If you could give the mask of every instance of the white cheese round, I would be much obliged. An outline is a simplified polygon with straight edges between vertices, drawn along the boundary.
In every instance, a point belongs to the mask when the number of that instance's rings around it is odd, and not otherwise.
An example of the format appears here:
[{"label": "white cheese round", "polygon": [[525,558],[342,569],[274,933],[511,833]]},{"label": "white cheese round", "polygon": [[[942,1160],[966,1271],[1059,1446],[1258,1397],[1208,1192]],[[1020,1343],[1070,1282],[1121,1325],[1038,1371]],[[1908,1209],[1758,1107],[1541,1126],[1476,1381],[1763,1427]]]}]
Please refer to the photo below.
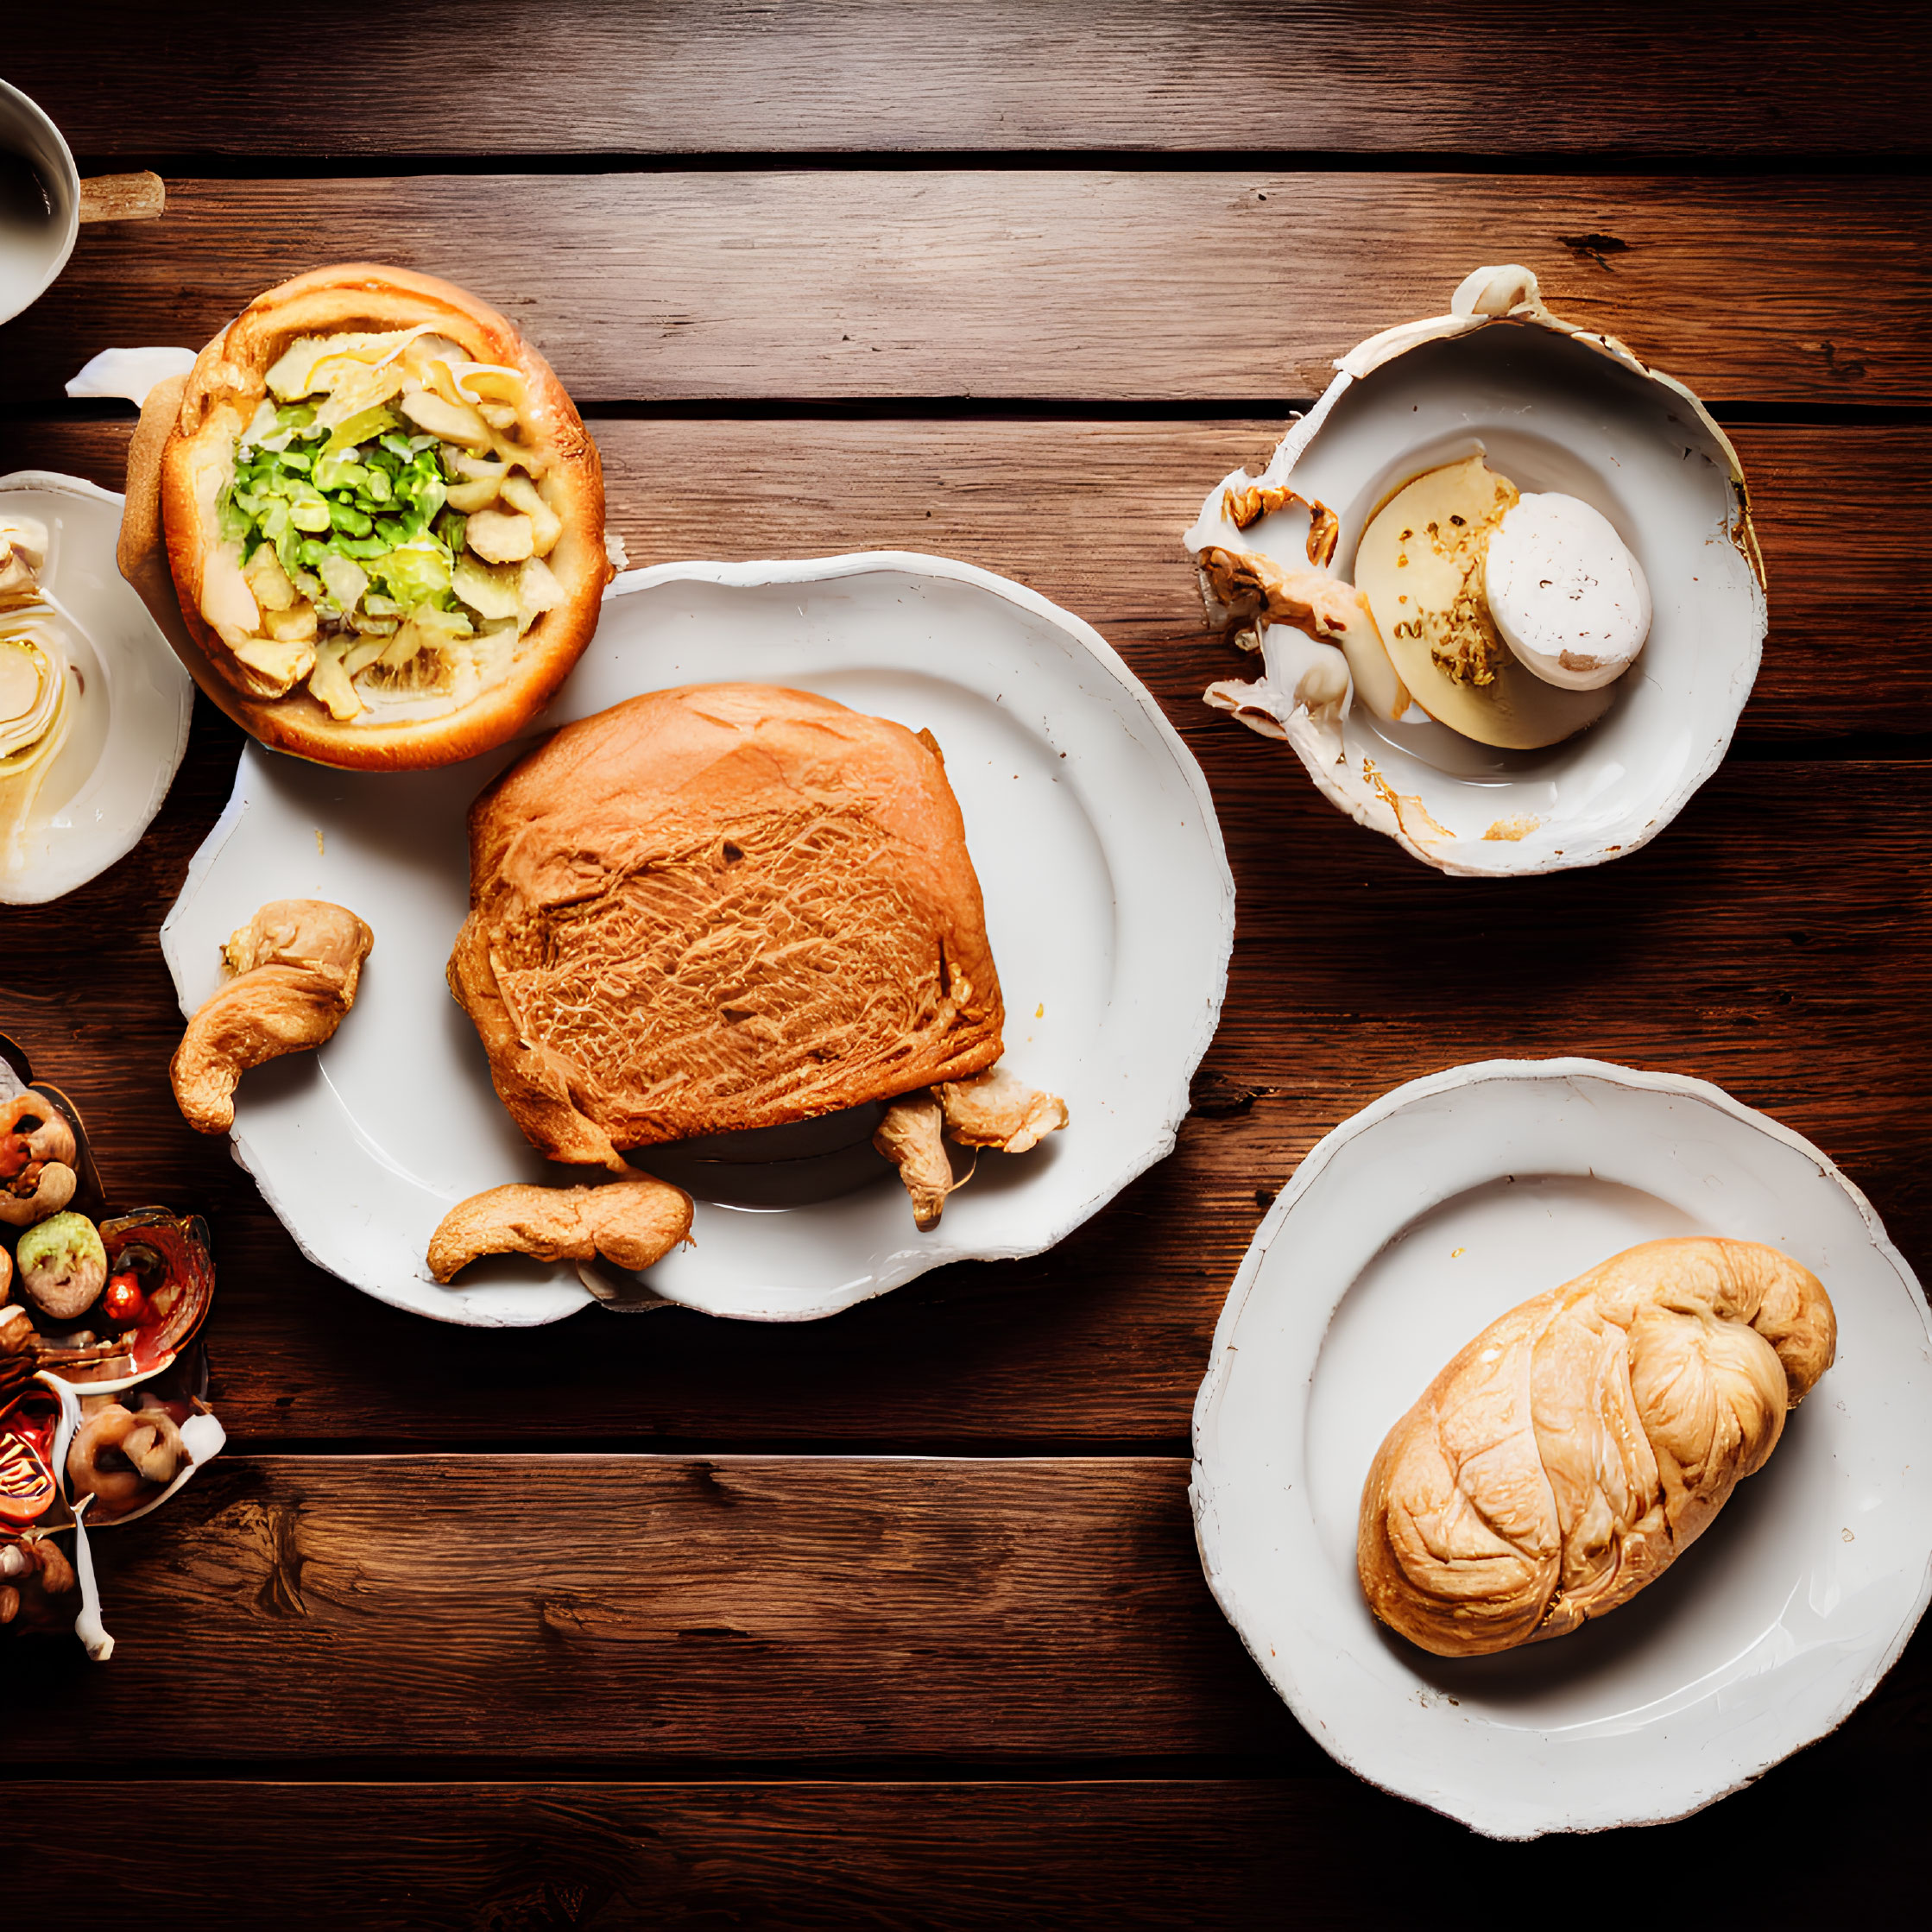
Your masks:
[{"label": "white cheese round", "polygon": [[1548,684],[1575,690],[1594,690],[1607,685],[1626,672],[1644,646],[1651,622],[1651,599],[1643,570],[1607,519],[1588,504],[1565,494],[1525,493],[1502,517],[1490,537],[1485,566],[1485,596],[1496,630],[1525,667]]}]

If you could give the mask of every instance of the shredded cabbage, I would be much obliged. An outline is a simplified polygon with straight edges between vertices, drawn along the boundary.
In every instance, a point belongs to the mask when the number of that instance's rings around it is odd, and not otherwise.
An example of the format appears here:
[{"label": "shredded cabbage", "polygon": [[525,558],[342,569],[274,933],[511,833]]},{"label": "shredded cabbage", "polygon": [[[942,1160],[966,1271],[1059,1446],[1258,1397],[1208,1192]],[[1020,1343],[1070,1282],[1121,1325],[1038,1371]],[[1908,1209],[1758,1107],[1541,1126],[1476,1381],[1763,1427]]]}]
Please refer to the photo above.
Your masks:
[{"label": "shredded cabbage", "polygon": [[[517,641],[562,595],[551,572],[491,566],[467,550],[468,512],[492,507],[513,483],[552,542],[557,521],[531,479],[543,474],[541,457],[491,430],[486,451],[477,407],[502,414],[523,392],[517,371],[464,361],[453,345],[423,327],[383,334],[299,339],[267,373],[268,394],[236,441],[233,476],[217,498],[218,534],[257,608],[257,622],[231,626],[241,638],[285,656],[298,637],[310,639],[310,691],[339,719],[359,716],[376,693],[470,692],[507,670]],[[464,435],[454,435],[443,416],[463,416]]]}]

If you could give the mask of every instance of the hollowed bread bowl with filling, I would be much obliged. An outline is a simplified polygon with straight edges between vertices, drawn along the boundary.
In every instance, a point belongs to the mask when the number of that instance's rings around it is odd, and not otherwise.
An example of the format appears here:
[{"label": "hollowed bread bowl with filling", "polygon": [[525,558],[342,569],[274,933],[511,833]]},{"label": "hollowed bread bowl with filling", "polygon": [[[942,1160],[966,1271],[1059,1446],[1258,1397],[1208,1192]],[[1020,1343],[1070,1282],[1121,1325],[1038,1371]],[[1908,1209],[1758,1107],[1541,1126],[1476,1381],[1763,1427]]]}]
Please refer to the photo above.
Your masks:
[{"label": "hollowed bread bowl with filling", "polygon": [[605,550],[602,464],[574,406],[545,359],[493,308],[445,281],[397,268],[353,262],[312,271],[266,292],[205,346],[190,371],[150,393],[130,449],[119,562],[199,685],[224,711],[265,745],[328,765],[377,771],[445,764],[483,752],[516,735],[554,693],[592,635],[612,565]]}]

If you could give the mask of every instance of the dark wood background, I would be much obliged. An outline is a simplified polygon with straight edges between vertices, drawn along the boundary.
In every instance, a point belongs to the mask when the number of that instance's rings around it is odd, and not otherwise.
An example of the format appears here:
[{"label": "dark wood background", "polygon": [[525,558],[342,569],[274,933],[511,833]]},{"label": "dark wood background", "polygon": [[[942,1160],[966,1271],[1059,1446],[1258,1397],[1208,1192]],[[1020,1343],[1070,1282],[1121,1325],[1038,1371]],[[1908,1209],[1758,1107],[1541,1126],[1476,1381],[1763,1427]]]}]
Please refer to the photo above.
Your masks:
[{"label": "dark wood background", "polygon": [[[137,853],[55,906],[0,912],[0,1022],[84,1102],[114,1190],[205,1208],[219,1240],[214,1394],[232,1449],[150,1523],[99,1541],[116,1658],[0,1650],[11,1827],[0,1839],[0,1921],[59,1926],[87,1902],[155,1904],[212,1923],[466,1928],[1391,1923],[1512,1897],[1566,1916],[1671,1862],[1670,1907],[1812,1918],[1880,1902],[1919,1866],[1932,1653],[1924,1636],[1842,1731],[1696,1819],[1644,1833],[1500,1847],[1357,1783],[1304,1735],[1246,1657],[1202,1583],[1185,1499],[1190,1410],[1216,1313],[1262,1209],[1323,1132],[1401,1080],[1474,1058],[1575,1052],[1707,1076],[1816,1140],[1864,1187],[1916,1266],[1932,1260],[1928,995],[1932,313],[1928,10],[1863,4],[1732,9],[990,0],[954,6],[420,0],[406,12],[324,2],[281,21],[240,4],[68,6],[0,41],[0,71],[60,122],[86,173],[155,167],[168,181],[163,221],[87,229],[58,288],[0,333],[0,460],[119,481],[132,412],[65,401],[63,380],[107,344],[199,343],[261,288],[299,269],[360,254],[446,273],[505,307],[546,350],[591,419],[632,561],[920,547],[1003,571],[1091,619],[1159,697],[1213,784],[1241,895],[1228,1001],[1176,1154],[1050,1256],[947,1270],[822,1325],[763,1329],[675,1312],[502,1335],[444,1329],[380,1306],[306,1266],[239,1170],[174,1114],[164,1071],[180,1026],[155,934],[230,788],[240,739],[204,704],[170,801]],[[1268,447],[1342,350],[1386,323],[1436,311],[1472,265],[1530,263],[1556,310],[1610,329],[1697,388],[1736,438],[1752,484],[1772,596],[1765,664],[1727,765],[1654,844],[1600,870],[1492,885],[1441,878],[1321,804],[1292,759],[1197,703],[1233,658],[1205,633],[1179,538],[1210,481]]]}]

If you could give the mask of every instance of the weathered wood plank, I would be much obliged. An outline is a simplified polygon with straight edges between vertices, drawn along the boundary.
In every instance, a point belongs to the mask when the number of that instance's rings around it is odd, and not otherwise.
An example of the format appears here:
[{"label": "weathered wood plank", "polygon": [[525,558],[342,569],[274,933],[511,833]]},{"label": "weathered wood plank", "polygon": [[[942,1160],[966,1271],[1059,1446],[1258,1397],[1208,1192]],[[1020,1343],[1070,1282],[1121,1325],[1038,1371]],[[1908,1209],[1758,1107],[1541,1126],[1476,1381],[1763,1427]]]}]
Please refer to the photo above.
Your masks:
[{"label": "weathered wood plank", "polygon": [[[1285,1769],[1319,1769],[1320,1755],[1261,1681],[1201,1582],[1181,1459],[979,1460],[469,1456],[237,1458],[212,1464],[164,1514],[96,1543],[116,1656],[104,1670],[64,1650],[9,1692],[9,1727],[43,1740],[47,1763],[88,1762],[136,1727],[155,1759],[486,1757],[606,1763],[676,1758],[869,1760],[953,1753],[975,1760],[1230,1751],[1283,1754]],[[141,1724],[165,1700],[167,1726]]]},{"label": "weathered wood plank", "polygon": [[[1897,9],[1853,1],[1827,12],[1780,0],[1753,8],[1748,28],[1721,15],[1608,7],[1558,17],[1528,0],[1464,9],[1200,0],[1182,10],[1153,0],[1118,0],[1102,11],[1071,0],[981,0],[931,9],[853,0],[788,0],[784,8],[685,0],[641,9],[614,0],[572,0],[534,12],[509,0],[419,0],[408,35],[370,34],[367,12],[330,0],[303,10],[304,34],[330,52],[325,96],[302,92],[303,122],[290,126],[285,24],[235,0],[203,0],[193,21],[123,1],[42,21],[9,51],[9,78],[41,100],[79,152],[100,156],[156,153],[397,155],[1077,148],[1386,152],[1782,154],[1923,152],[1924,46]],[[464,106],[451,112],[452,61]]]},{"label": "weathered wood plank", "polygon": [[[46,1766],[102,1764],[134,1738],[148,1764],[414,1760],[459,1770],[464,1761],[590,1766],[733,1760],[795,1765],[961,1758],[978,1765],[1209,1754],[1262,1759],[1280,1775],[1320,1774],[1328,1762],[1272,1691],[1210,1598],[1199,1571],[1181,1457],[974,1459],[470,1455],[236,1457],[214,1463],[161,1515],[95,1540],[115,1657],[104,1670],[64,1647],[9,1683],[9,1723]],[[1924,1745],[1929,1640],[1915,1645],[1858,1734],[1858,1755],[1895,1758]]]},{"label": "weathered wood plank", "polygon": [[[178,1908],[181,1880],[155,1845],[208,1846],[193,1885],[197,1925],[259,1927],[266,1898],[283,1921],[357,1932],[552,1932],[593,1925],[597,1932],[697,1932],[751,1925],[810,1931],[947,1932],[1020,1923],[1102,1932],[1119,1927],[1386,1925],[1418,1916],[1408,1872],[1452,1874],[1455,1896],[1588,1897],[1601,1888],[1605,1859],[1672,1857],[1674,1904],[1717,1918],[1735,1909],[1739,1872],[1761,1868],[1768,1845],[1828,1844],[1829,1856],[1781,1860],[1777,1882],[1779,1917],[1829,1923],[1896,1905],[1897,1859],[1919,1831],[1921,1803],[1899,1765],[1853,1765],[1834,1740],[1687,1822],[1657,1831],[1498,1845],[1345,1777],[1027,1779],[1007,1782],[704,1782],[345,1783],[89,1779],[87,1808],[142,1821],[141,1833],[110,1832],[87,1858],[88,1909]],[[16,1854],[9,1896],[22,1923],[60,1923],[77,1896],[62,1860]],[[16,1782],[11,1802],[25,1817],[62,1818],[79,1795],[72,1783]]]},{"label": "weathered wood plank", "polygon": [[[1166,422],[906,420],[602,420],[593,425],[604,458],[609,516],[638,565],[688,557],[804,557],[860,548],[906,548],[956,556],[1020,579],[1093,622],[1184,718],[1211,678],[1241,674],[1236,660],[1202,634],[1202,609],[1179,539],[1210,484],[1245,460],[1265,458],[1283,425],[1249,419]],[[1913,734],[1932,726],[1925,667],[1932,645],[1932,612],[1916,533],[1932,521],[1932,445],[1917,428],[1746,425],[1734,432],[1747,471],[1771,590],[1771,628],[1762,670],[1739,730],[1743,740],[1818,739],[1853,731]],[[0,472],[27,466],[69,470],[118,489],[129,431],[126,423],[0,422]]]},{"label": "weathered wood plank", "polygon": [[1387,324],[1444,310],[1455,285],[1478,262],[1518,259],[1538,270],[1556,310],[1616,333],[1711,400],[1916,404],[1932,395],[1932,272],[1923,248],[1932,187],[1918,175],[1703,178],[1215,171],[817,171],[170,182],[163,221],[89,227],[56,289],[0,332],[10,397],[48,396],[98,348],[164,338],[197,347],[263,287],[331,259],[392,260],[470,284],[518,319],[580,400],[963,396],[1196,402],[1315,394],[1335,356]]}]

